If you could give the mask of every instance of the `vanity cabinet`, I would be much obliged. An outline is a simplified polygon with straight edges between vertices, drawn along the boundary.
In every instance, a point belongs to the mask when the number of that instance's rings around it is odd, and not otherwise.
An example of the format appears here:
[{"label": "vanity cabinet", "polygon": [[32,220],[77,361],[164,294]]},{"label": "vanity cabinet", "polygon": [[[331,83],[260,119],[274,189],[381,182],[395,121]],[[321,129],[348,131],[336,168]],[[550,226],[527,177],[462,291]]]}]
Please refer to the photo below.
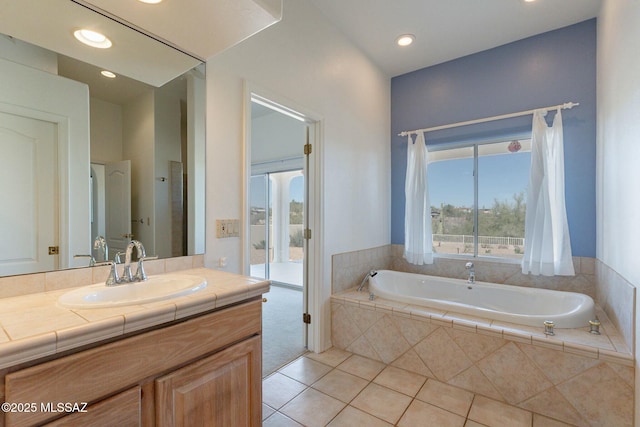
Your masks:
[{"label": "vanity cabinet", "polygon": [[[122,426],[172,426],[209,425],[261,426],[261,299],[255,298],[247,302],[195,317],[11,372],[5,375],[5,403],[35,403],[38,410],[30,412],[10,412],[4,414],[5,426],[26,426],[35,424],[93,426],[115,425]],[[85,411],[68,414],[64,411],[41,410],[43,404],[54,410],[61,403],[86,405]]]}]

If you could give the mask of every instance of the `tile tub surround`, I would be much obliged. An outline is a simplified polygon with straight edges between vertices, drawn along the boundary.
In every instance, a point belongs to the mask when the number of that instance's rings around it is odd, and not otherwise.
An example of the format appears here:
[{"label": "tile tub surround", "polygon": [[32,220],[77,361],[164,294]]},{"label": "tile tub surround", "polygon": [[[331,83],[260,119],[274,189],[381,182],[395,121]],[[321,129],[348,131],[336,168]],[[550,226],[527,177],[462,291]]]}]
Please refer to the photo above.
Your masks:
[{"label": "tile tub surround", "polygon": [[[404,246],[400,245],[386,245],[380,247],[333,255],[332,260],[332,289],[334,294],[356,287],[367,273],[372,269],[377,270],[388,269],[397,271],[455,278],[465,278],[469,275],[464,266],[471,259],[459,258],[444,258],[436,257],[433,264],[419,266],[408,263],[403,257]],[[492,283],[541,288],[584,293],[594,298],[596,297],[596,262],[595,258],[573,257],[576,276],[535,276],[522,274],[520,264],[478,259],[472,260],[475,266],[476,280]]]},{"label": "tile tub surround", "polygon": [[373,269],[390,269],[392,265],[392,260],[391,245],[386,245],[378,247],[351,252],[332,255],[332,293],[337,293],[358,286],[366,274]]},{"label": "tile tub surround", "polygon": [[636,288],[628,281],[608,266],[599,260],[596,260],[596,300],[606,313],[625,339],[628,347],[634,350],[635,346],[635,317],[636,309],[635,305],[636,297]]},{"label": "tile tub surround", "polygon": [[466,390],[479,395],[574,425],[633,425],[634,375],[634,360],[624,341],[603,311],[597,307],[604,334],[599,336],[587,333],[588,328],[567,330],[557,329],[555,337],[544,336],[542,328],[531,328],[434,310],[381,299],[369,301],[367,292],[350,291],[332,296],[332,340],[335,347]]},{"label": "tile tub surround", "polygon": [[[569,277],[556,276],[552,277],[523,275],[519,264],[491,261],[479,259],[474,261],[477,280],[486,282],[584,293],[592,297],[603,309],[625,340],[627,347],[635,348],[634,339],[635,287],[606,265],[597,259],[585,257],[573,257],[576,275]],[[379,247],[334,255],[332,259],[332,289],[334,294],[345,291],[359,285],[363,277],[371,270],[383,269],[453,278],[465,278],[468,274],[464,266],[468,259],[436,258],[434,264],[418,266],[407,263],[403,256],[404,245],[387,245]]]},{"label": "tile tub surround", "polygon": [[[575,276],[538,276],[522,274],[520,263],[511,263],[478,259],[473,260],[477,280],[491,283],[540,288],[583,293],[595,298],[596,294],[595,279],[595,258],[573,257]],[[434,264],[418,266],[408,263],[403,257],[404,246],[400,245],[391,245],[392,270],[438,276],[457,278],[464,278],[469,277],[464,265],[470,259],[441,258],[435,257]]]},{"label": "tile tub surround", "polygon": [[208,283],[207,287],[195,293],[185,296],[146,304],[92,309],[66,309],[57,304],[58,297],[69,290],[65,288],[0,299],[0,369],[64,352],[103,341],[189,317],[262,295],[269,290],[269,281],[260,280],[225,272],[203,268],[191,268],[180,272],[204,277]]}]

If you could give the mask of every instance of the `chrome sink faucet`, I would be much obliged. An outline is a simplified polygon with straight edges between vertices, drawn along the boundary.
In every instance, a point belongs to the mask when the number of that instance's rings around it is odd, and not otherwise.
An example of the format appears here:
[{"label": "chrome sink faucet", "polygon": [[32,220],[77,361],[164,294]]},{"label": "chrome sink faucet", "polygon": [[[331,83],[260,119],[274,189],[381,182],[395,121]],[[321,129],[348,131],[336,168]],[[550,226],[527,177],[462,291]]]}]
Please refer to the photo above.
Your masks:
[{"label": "chrome sink faucet", "polygon": [[[125,258],[123,275],[121,277],[118,273],[117,266],[121,261],[121,256],[124,255],[120,252],[116,253],[114,257],[114,261],[110,261],[111,269],[109,276],[105,282],[106,286],[114,286],[122,284],[146,281],[148,276],[145,274],[143,262],[146,260],[155,259],[159,258],[156,256],[151,256],[147,257],[144,247],[140,241],[133,240],[128,244],[124,254]],[[135,276],[131,271],[131,266],[133,251],[135,247],[138,258],[138,264]]]},{"label": "chrome sink faucet", "polygon": [[475,284],[475,271],[473,262],[467,262],[465,266],[469,273],[468,282],[468,284]]},{"label": "chrome sink faucet", "polygon": [[[142,267],[142,263],[146,256],[146,252],[142,243],[136,240],[132,240],[126,247],[124,267],[123,280],[127,282],[142,281],[147,279],[146,275]],[[138,258],[138,268],[134,277],[132,274],[131,269],[132,253],[135,247]]]},{"label": "chrome sink faucet", "polygon": [[109,258],[107,241],[106,240],[103,236],[99,235],[94,240],[93,245],[93,249],[97,251],[98,251],[98,255],[101,251],[103,255],[102,260],[103,261],[107,261]]}]

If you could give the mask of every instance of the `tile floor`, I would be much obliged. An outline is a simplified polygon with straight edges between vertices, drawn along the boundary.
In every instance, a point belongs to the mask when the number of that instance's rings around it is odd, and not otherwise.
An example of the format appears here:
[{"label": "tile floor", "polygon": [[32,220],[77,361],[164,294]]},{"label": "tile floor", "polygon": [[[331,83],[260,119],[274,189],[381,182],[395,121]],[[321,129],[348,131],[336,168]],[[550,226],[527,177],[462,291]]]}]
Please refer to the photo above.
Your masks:
[{"label": "tile floor", "polygon": [[263,380],[263,426],[341,426],[350,427],[363,426],[370,427],[398,425],[411,427],[428,426],[446,427],[450,426],[469,427],[491,426],[500,427],[561,427],[567,424],[463,390],[417,374],[337,349],[331,349],[321,354],[307,353],[277,371]]}]

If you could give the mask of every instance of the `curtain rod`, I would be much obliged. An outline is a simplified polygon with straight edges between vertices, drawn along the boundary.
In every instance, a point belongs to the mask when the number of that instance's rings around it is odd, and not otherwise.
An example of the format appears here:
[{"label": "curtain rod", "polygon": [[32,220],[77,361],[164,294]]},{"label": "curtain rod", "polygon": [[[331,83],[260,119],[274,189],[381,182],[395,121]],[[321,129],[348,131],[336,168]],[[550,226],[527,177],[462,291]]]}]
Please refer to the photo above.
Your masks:
[{"label": "curtain rod", "polygon": [[484,118],[438,126],[408,131],[404,131],[398,134],[398,136],[406,136],[412,134],[416,134],[420,132],[426,132],[439,130],[463,126],[504,119],[526,115],[531,114],[538,110],[555,110],[560,108],[565,109],[570,109],[580,104],[578,103],[569,102],[562,104],[541,108],[518,112],[495,116]]}]

